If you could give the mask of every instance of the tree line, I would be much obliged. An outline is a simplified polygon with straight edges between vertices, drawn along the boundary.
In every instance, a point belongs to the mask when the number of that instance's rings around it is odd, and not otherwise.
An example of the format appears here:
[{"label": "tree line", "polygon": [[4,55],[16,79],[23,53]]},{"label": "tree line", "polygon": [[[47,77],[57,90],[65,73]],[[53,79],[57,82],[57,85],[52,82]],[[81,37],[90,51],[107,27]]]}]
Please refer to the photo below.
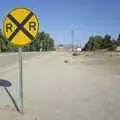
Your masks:
[{"label": "tree line", "polygon": [[83,50],[88,51],[92,51],[100,49],[105,49],[111,51],[116,50],[117,47],[120,46],[120,34],[119,34],[117,39],[112,39],[111,35],[107,34],[103,37],[99,35],[94,36],[90,36],[88,42],[86,43],[84,48],[83,49]]},{"label": "tree line", "polygon": [[[23,46],[23,51],[27,51],[25,52],[32,51],[53,51],[54,49],[54,40],[48,33],[44,32],[39,32],[35,40],[34,40],[28,45],[24,47]],[[2,33],[2,30],[0,30],[0,52],[16,52],[18,51],[18,47],[14,45],[11,44],[5,37]]]}]

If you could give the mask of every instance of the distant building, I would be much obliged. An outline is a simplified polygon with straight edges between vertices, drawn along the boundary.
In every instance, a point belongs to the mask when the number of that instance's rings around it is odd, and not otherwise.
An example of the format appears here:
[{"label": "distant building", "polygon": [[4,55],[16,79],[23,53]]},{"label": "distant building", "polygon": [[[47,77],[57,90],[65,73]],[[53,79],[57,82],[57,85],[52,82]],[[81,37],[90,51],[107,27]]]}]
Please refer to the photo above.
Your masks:
[{"label": "distant building", "polygon": [[[72,45],[70,44],[63,44],[65,45],[61,44],[59,45],[57,45],[56,48],[57,51],[72,51]],[[82,48],[80,46],[76,45],[74,45],[74,47],[73,51],[76,51],[81,52],[82,50]]]},{"label": "distant building", "polygon": [[77,47],[77,52],[81,52],[82,50],[83,49],[79,47],[78,49]]},{"label": "distant building", "polygon": [[120,51],[120,47],[119,45],[116,49],[116,51]]}]

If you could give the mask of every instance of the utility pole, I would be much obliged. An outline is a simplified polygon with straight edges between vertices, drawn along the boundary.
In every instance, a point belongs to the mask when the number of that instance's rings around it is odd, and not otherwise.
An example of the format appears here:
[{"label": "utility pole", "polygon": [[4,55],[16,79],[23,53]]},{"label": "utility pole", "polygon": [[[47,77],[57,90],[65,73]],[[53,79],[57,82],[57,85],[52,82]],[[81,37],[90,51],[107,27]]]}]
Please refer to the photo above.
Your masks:
[{"label": "utility pole", "polygon": [[71,33],[71,41],[72,53],[74,50],[74,30],[72,30]]}]

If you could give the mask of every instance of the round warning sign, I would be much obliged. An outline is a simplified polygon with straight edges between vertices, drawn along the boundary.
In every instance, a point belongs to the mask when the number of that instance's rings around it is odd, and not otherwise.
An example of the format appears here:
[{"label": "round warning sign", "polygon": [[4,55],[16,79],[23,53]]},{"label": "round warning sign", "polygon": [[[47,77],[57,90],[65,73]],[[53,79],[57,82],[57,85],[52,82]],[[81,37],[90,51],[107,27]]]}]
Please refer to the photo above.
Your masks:
[{"label": "round warning sign", "polygon": [[39,24],[37,16],[29,9],[27,8],[18,8],[11,10],[5,18],[3,25],[3,32],[7,39],[13,44],[19,46],[24,46],[30,43],[31,43],[32,40],[34,40],[39,30]]}]

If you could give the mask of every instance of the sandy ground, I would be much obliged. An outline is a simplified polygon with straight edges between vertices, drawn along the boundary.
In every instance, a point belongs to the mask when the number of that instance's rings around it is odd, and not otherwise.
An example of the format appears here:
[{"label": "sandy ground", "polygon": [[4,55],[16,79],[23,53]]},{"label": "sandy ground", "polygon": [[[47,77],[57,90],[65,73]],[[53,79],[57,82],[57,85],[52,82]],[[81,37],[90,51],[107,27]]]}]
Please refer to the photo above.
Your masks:
[{"label": "sandy ground", "polygon": [[[1,63],[0,61],[0,67],[3,67],[14,64],[17,62],[18,58],[18,53],[6,53],[8,54],[4,53],[1,53],[0,55],[0,59]],[[23,59],[26,59],[24,60],[29,59],[32,57],[39,55],[39,53],[35,52],[29,52],[31,53],[27,52],[29,53],[24,53],[23,55]]]},{"label": "sandy ground", "polygon": [[[15,120],[120,120],[120,115],[119,113],[120,109],[120,103],[119,105],[120,97],[119,93],[120,89],[120,55],[114,53],[106,54],[92,54],[86,53],[82,55],[78,56],[74,56],[74,57],[67,53],[52,52],[50,53],[38,54],[34,55],[28,59],[24,59],[24,109],[25,115],[19,115],[16,111],[9,98],[2,87],[0,89],[0,119],[3,120],[10,120],[8,119]],[[9,88],[9,90],[13,95],[17,102],[19,104],[18,75],[18,66],[16,63],[11,65],[10,65],[9,61],[7,66],[0,66],[0,76],[2,79],[6,79],[12,82],[12,87]],[[64,63],[64,60],[68,60],[70,63]],[[4,59],[4,54],[3,56],[1,56]],[[9,56],[6,58],[9,59]],[[4,60],[0,63],[4,62]]]}]

